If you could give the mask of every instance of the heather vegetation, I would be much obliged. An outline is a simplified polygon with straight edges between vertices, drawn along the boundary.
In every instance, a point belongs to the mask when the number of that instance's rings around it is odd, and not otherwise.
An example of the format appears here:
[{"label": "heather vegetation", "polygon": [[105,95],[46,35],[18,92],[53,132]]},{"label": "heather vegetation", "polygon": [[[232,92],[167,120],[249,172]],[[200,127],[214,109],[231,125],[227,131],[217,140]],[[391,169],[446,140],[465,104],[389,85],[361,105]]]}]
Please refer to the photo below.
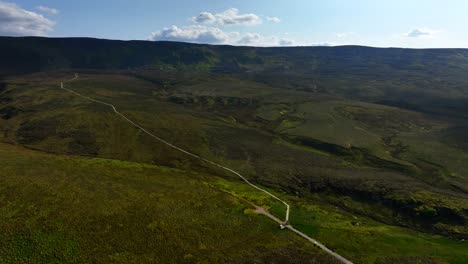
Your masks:
[{"label": "heather vegetation", "polygon": [[[77,71],[81,76],[65,86],[88,96],[111,103],[137,123],[173,144],[237,170],[253,181],[286,198],[292,205],[291,224],[357,263],[467,263],[468,246],[462,240],[468,238],[468,154],[467,150],[468,50],[430,50],[378,49],[363,47],[258,48],[200,45],[164,42],[129,42],[81,39],[0,38],[2,79],[0,87],[0,141],[37,151],[2,144],[0,148],[7,165],[2,172],[1,206],[9,243],[0,244],[4,259],[11,261],[11,254],[35,261],[32,247],[43,247],[66,262],[95,260],[128,263],[152,262],[167,257],[149,250],[174,236],[153,235],[158,227],[172,233],[190,229],[187,239],[171,240],[172,253],[190,263],[203,259],[201,252],[210,251],[204,261],[247,262],[260,250],[258,261],[279,261],[297,255],[297,263],[331,261],[291,234],[284,234],[265,218],[253,214],[246,200],[263,205],[280,218],[284,213],[283,207],[251,189],[236,177],[169,148],[126,123],[108,107],[90,102],[59,89],[59,81],[71,79]],[[130,239],[150,242],[145,247],[132,246]],[[40,197],[41,211],[34,211],[33,197]],[[134,228],[136,233],[116,229],[120,224]],[[248,238],[259,246],[243,247]],[[214,240],[225,243],[215,252]],[[94,253],[94,243],[106,245]],[[23,244],[31,251],[14,251]],[[81,223],[77,223],[80,215],[90,215]],[[86,236],[96,231],[97,241]],[[194,222],[181,221],[194,217]],[[271,244],[261,244],[268,238]],[[211,224],[218,228],[207,230]]]}]

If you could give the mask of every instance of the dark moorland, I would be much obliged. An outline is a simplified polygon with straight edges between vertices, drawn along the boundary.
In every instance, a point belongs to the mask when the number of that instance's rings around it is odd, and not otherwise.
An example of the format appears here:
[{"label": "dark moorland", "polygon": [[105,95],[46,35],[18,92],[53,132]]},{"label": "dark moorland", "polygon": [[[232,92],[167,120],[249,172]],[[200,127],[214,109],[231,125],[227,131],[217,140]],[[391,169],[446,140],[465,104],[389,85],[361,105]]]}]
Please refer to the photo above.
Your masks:
[{"label": "dark moorland", "polygon": [[383,49],[357,46],[265,48],[201,45],[171,42],[121,41],[75,38],[62,39],[0,37],[0,262],[51,263],[103,263],[206,262],[330,263],[334,261],[294,235],[279,230],[266,218],[253,213],[247,201],[252,201],[269,209],[275,215],[282,216],[285,208],[245,185],[237,178],[167,147],[124,122],[107,107],[90,102],[59,89],[61,81],[72,79],[76,71],[81,77],[65,84],[69,89],[115,105],[126,115],[152,132],[176,145],[241,172],[255,183],[268,188],[292,204],[291,224],[356,263],[468,263],[468,203],[468,49]]}]

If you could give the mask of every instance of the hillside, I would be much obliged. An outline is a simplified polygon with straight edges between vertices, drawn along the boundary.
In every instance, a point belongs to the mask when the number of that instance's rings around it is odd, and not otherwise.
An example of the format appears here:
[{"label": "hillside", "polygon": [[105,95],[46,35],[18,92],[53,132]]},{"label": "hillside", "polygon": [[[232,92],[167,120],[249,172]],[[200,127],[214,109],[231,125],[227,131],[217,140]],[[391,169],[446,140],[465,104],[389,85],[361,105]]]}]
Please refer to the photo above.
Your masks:
[{"label": "hillside", "polygon": [[[243,79],[247,78],[278,87],[321,92],[420,111],[466,117],[467,90],[463,88],[468,84],[466,73],[468,69],[468,49],[430,49],[422,50],[393,48],[387,49],[356,46],[328,47],[259,48],[251,47],[215,46],[172,42],[124,41],[83,38],[70,38],[58,39],[31,37],[0,37],[0,76],[66,69],[125,70],[159,69],[181,71],[185,74],[203,72],[235,74]],[[152,81],[161,81],[158,77]]]},{"label": "hillside", "polygon": [[[94,192],[118,196],[113,208],[122,219],[131,215],[119,207],[129,197],[154,187],[183,192],[163,192],[166,205],[182,202],[182,211],[192,206],[189,202],[198,199],[196,215],[204,209],[234,221],[223,235],[243,226],[229,247],[243,256],[212,252],[210,260],[228,262],[237,258],[247,263],[258,248],[237,249],[243,238],[256,236],[256,231],[279,240],[266,247],[260,261],[298,254],[297,261],[310,257],[311,263],[324,257],[290,234],[276,237],[278,232],[268,220],[243,211],[249,207],[241,201],[257,201],[276,215],[284,215],[282,207],[250,190],[235,177],[169,148],[127,124],[108,107],[90,102],[59,89],[60,82],[71,79],[77,71],[80,78],[66,84],[68,88],[115,105],[126,115],[157,135],[176,145],[239,171],[255,183],[267,187],[293,204],[291,222],[300,230],[319,239],[356,263],[432,263],[465,263],[468,249],[462,239],[468,239],[468,86],[468,50],[432,50],[380,49],[354,46],[328,47],[260,48],[198,45],[185,43],[81,39],[15,38],[1,37],[0,42],[0,141],[4,156],[11,164],[1,179],[9,181],[10,175],[30,175],[19,164],[30,164],[24,158],[37,155],[38,168],[32,170],[48,176],[37,185],[46,184],[50,191],[63,186],[50,185],[56,178],[52,172],[77,165],[85,182],[70,182],[66,172],[63,184],[85,197]],[[28,179],[0,190],[6,201],[22,204],[11,212],[27,212],[27,201],[10,193],[25,191],[21,197],[35,196],[33,189],[21,187]],[[215,223],[228,224],[214,216],[208,215],[192,228],[195,237],[203,235],[202,227]],[[62,225],[83,244],[89,246],[90,240],[80,237],[80,226],[67,222]],[[49,217],[60,223],[66,215],[52,213],[25,230],[36,230]],[[150,194],[143,195],[136,211],[154,207]],[[138,262],[145,253],[128,250],[118,256]],[[175,229],[183,228],[186,214],[172,216]],[[106,171],[104,178],[98,177],[86,166],[102,160],[94,171]],[[183,256],[182,251],[194,258],[199,257],[185,247],[174,255]],[[86,214],[90,208],[81,208],[63,213]],[[207,202],[210,194],[219,196],[219,205]],[[141,181],[132,182],[125,175],[141,175]],[[103,229],[107,220],[92,220]],[[256,227],[252,229],[242,221],[255,221]],[[108,205],[102,204],[103,208],[89,213],[101,214]],[[174,181],[173,175],[182,175],[183,181]],[[11,213],[16,222],[25,217]],[[45,157],[54,162],[40,164]],[[227,193],[235,194],[235,204]],[[171,241],[179,247],[183,241]],[[210,234],[202,239],[214,239]],[[112,247],[101,256],[110,254]],[[135,225],[143,224],[134,218]],[[87,204],[98,203],[97,198]],[[193,247],[193,241],[184,246]]]},{"label": "hillside", "polygon": [[199,261],[237,263],[250,263],[254,261],[281,263],[294,256],[295,263],[335,263],[335,261],[290,233],[278,232],[276,225],[264,218],[242,213],[248,204],[216,187],[217,177],[150,165],[113,160],[84,158],[69,156],[54,156],[1,144],[0,149],[2,168],[0,180],[2,184],[0,238],[0,263],[7,263],[191,263]]},{"label": "hillside", "polygon": [[[7,263],[180,263],[208,262],[229,263],[337,263],[335,260],[292,233],[279,230],[276,224],[263,216],[255,215],[248,200],[275,211],[282,208],[266,197],[238,181],[227,180],[211,175],[146,164],[107,159],[48,154],[0,143],[2,166],[0,173],[1,192],[0,209],[0,263]],[[354,226],[356,219],[353,215],[324,204],[309,205],[300,199],[288,196],[294,207],[293,222],[302,230],[323,240],[332,248],[359,263],[413,263],[419,261],[434,263],[465,263],[468,258],[465,244],[435,236],[425,235],[411,230],[383,225],[365,217],[359,219],[360,226]],[[370,249],[364,245],[376,244]]]}]

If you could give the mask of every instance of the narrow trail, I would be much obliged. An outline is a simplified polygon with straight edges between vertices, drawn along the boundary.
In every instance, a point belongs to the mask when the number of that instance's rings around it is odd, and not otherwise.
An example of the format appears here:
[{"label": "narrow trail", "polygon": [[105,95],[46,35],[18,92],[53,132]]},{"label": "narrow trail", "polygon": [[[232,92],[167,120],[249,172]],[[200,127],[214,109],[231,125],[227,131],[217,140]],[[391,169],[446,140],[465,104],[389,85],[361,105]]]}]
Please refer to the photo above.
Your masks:
[{"label": "narrow trail", "polygon": [[252,183],[239,173],[229,168],[199,156],[174,145],[153,134],[137,124],[118,111],[116,107],[112,104],[91,98],[64,87],[64,83],[74,81],[80,76],[75,72],[75,77],[67,81],[60,82],[60,88],[90,101],[111,107],[115,113],[124,119],[128,122],[148,135],[174,149],[200,160],[225,170],[237,176],[250,186],[265,193],[274,199],[284,204],[286,207],[285,221],[279,219],[263,208],[253,204],[251,204],[255,207],[258,214],[262,214],[275,221],[283,227],[287,228],[307,240],[311,242],[343,263],[348,264],[353,264],[353,263],[336,253],[314,239],[299,231],[290,225],[289,220],[290,208],[289,204],[273,194],[262,188],[257,186]]},{"label": "narrow trail", "polygon": [[[318,241],[310,237],[298,230],[293,227],[293,226],[289,224],[284,226],[286,228],[312,243],[321,249],[334,257],[343,263],[348,264],[353,264],[352,262],[343,257],[337,253],[328,248],[324,245]],[[280,224],[282,224],[282,221],[273,215],[262,207],[260,207],[254,204],[251,205],[256,208],[255,212],[258,214],[262,214],[275,221]]]}]

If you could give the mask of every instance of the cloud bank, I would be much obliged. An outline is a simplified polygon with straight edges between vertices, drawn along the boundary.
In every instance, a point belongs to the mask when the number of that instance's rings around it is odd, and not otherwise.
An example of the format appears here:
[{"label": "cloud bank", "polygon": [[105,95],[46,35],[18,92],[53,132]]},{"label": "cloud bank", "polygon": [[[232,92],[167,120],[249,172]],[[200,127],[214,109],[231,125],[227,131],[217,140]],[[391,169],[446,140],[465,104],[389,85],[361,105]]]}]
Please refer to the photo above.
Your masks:
[{"label": "cloud bank", "polygon": [[275,23],[277,23],[281,22],[281,19],[277,17],[267,17],[269,16],[266,17],[267,21]]},{"label": "cloud bank", "polygon": [[205,23],[223,25],[257,25],[262,23],[262,19],[257,15],[252,13],[244,14],[240,14],[238,9],[234,8],[232,8],[220,13],[201,12],[198,16],[192,18],[192,21],[198,23]]},{"label": "cloud bank", "polygon": [[37,6],[36,9],[44,13],[46,13],[50,15],[56,15],[60,12],[56,9],[44,6]]},{"label": "cloud bank", "polygon": [[199,25],[195,25],[180,27],[173,25],[173,26],[151,34],[150,40],[179,41],[184,42],[201,43],[216,44],[224,44],[229,42],[230,38],[237,33],[227,33],[222,30],[218,28],[212,27],[208,27]]},{"label": "cloud bank", "polygon": [[[262,18],[258,15],[251,13],[241,14],[237,8],[230,8],[225,11],[220,13],[202,12],[189,20],[194,24],[185,26],[178,26],[174,25],[152,33],[148,39],[155,41],[175,41],[196,43],[217,44],[237,45],[260,46],[291,46],[295,44],[293,40],[281,38],[274,36],[265,36],[258,33],[241,33],[234,31],[229,31],[225,30],[225,26],[248,26],[259,25],[263,23]],[[265,16],[266,21],[273,23],[278,23],[282,20],[276,17],[271,17]]]},{"label": "cloud bank", "polygon": [[246,34],[241,37],[241,38],[237,40],[235,44],[239,45],[256,46],[292,46],[296,43],[292,40],[288,39],[279,38],[276,36],[264,36],[260,34],[256,33],[246,33]]},{"label": "cloud bank", "polygon": [[0,35],[15,36],[46,36],[48,32],[52,31],[56,23],[52,21],[39,14],[23,9],[14,3],[4,2],[0,2]]},{"label": "cloud bank", "polygon": [[410,38],[411,38],[432,37],[438,33],[439,31],[428,29],[414,29],[410,31],[407,33],[403,35]]},{"label": "cloud bank", "polygon": [[165,28],[160,31],[152,33],[149,38],[149,40],[158,41],[175,41],[196,43],[217,44],[237,45],[258,46],[291,46],[295,44],[293,40],[281,38],[274,36],[266,36],[256,33],[248,33],[242,34],[234,31],[228,32],[216,27],[209,27],[201,25],[192,25],[183,27],[173,26]]}]

